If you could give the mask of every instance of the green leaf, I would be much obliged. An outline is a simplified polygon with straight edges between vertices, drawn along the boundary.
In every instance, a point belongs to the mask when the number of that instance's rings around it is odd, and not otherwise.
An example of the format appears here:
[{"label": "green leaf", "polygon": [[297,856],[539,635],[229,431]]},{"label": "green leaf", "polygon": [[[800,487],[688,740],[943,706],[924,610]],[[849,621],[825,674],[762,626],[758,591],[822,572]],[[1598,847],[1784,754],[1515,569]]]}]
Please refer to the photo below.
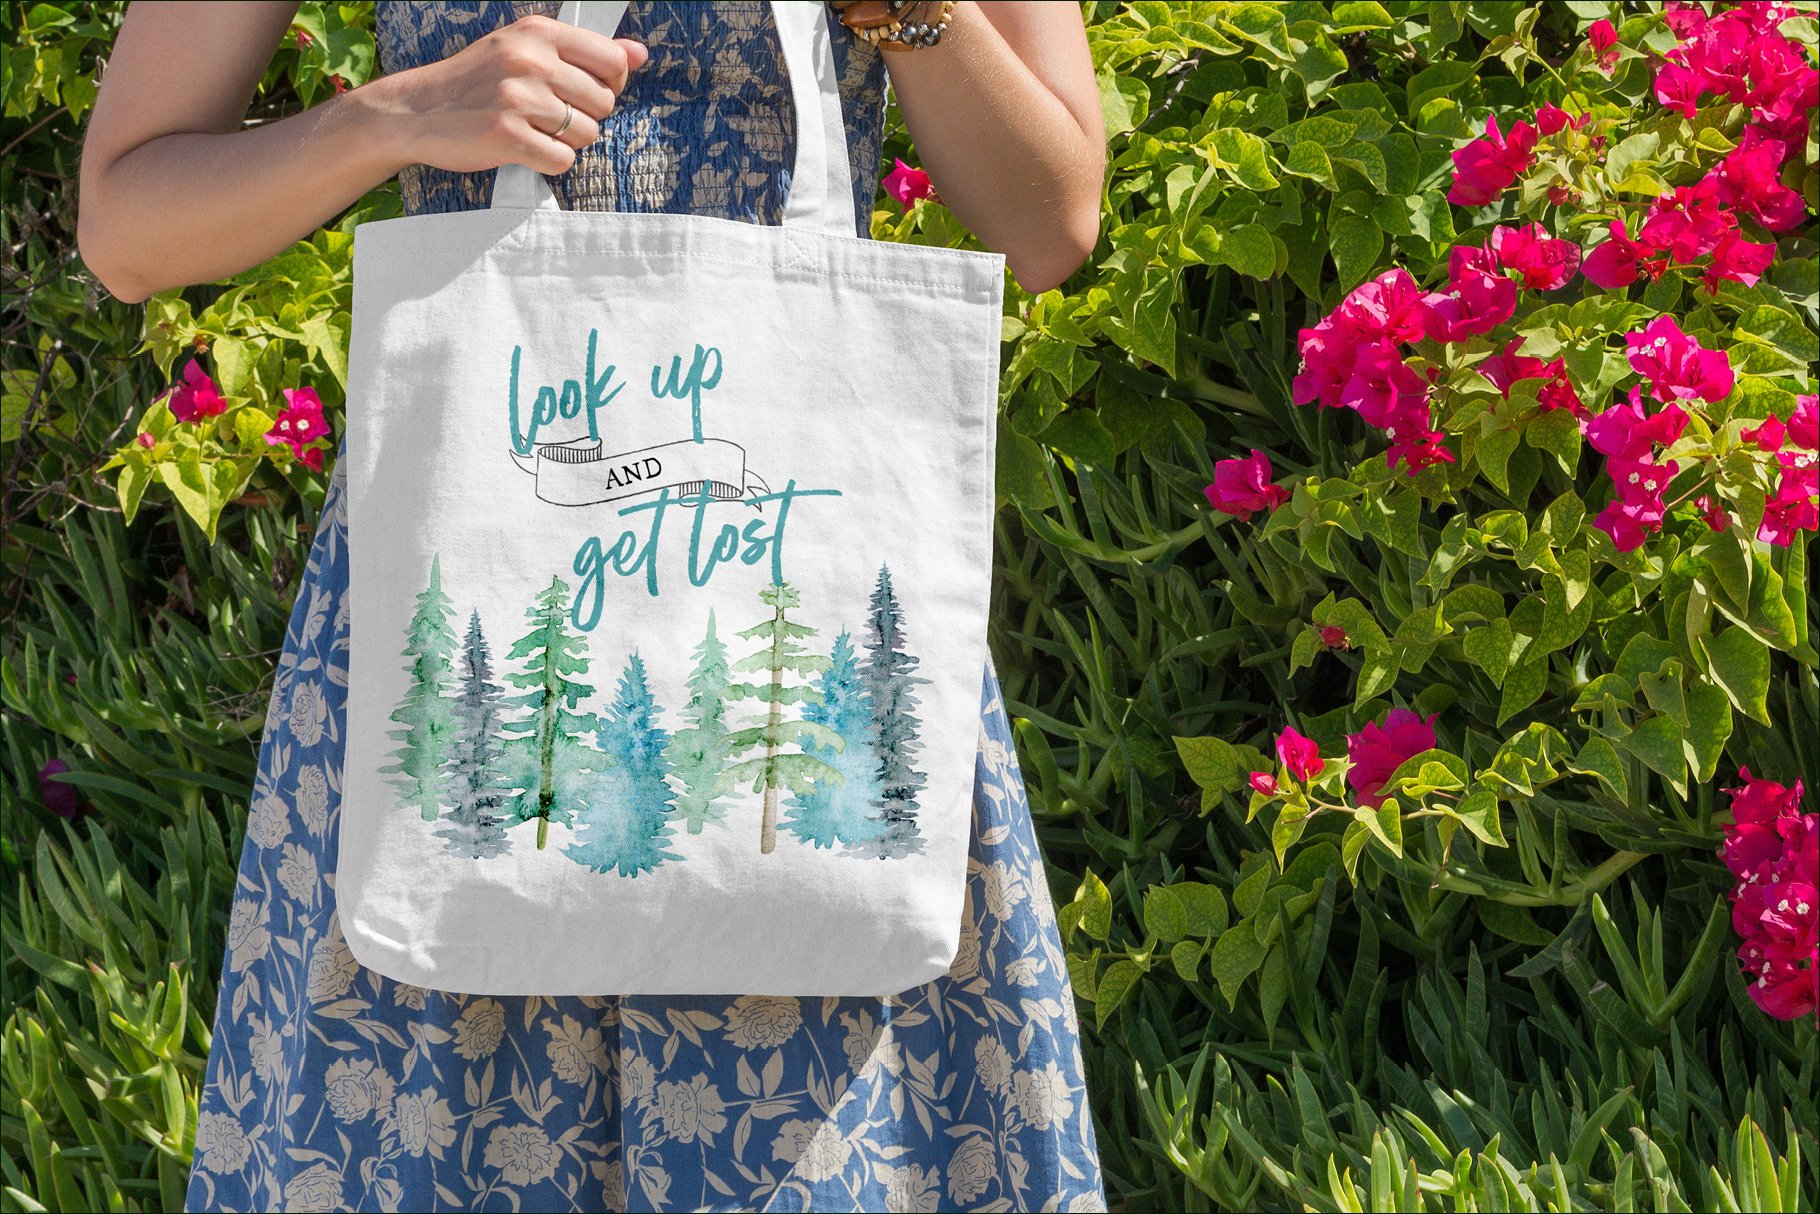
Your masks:
[{"label": "green leaf", "polygon": [[1080,923],[1081,927],[1091,938],[1105,941],[1109,936],[1111,928],[1112,908],[1109,890],[1096,874],[1088,872],[1083,878],[1074,900],[1083,906]]},{"label": "green leaf", "polygon": [[1192,940],[1183,940],[1174,945],[1170,951],[1170,959],[1175,972],[1184,982],[1193,983],[1199,980],[1198,966],[1207,946],[1200,941]]},{"label": "green leaf", "polygon": [[1200,882],[1178,882],[1168,887],[1182,905],[1188,917],[1187,932],[1194,935],[1212,936],[1225,931],[1229,921],[1228,903],[1220,888]]},{"label": "green leaf", "polygon": [[1712,677],[1738,709],[1762,724],[1771,725],[1767,705],[1771,669],[1770,648],[1744,628],[1728,627],[1712,638],[1701,637],[1697,640],[1705,649]]},{"label": "green leaf", "polygon": [[1474,836],[1487,845],[1501,847],[1506,845],[1506,839],[1502,831],[1498,797],[1492,790],[1481,788],[1474,790],[1461,799],[1455,812],[1461,821]]},{"label": "green leaf", "polygon": [[1349,289],[1362,281],[1375,266],[1383,246],[1383,233],[1378,224],[1369,217],[1349,214],[1330,219],[1329,240],[1342,289]]},{"label": "green leaf", "polygon": [[1235,1008],[1237,999],[1245,981],[1263,962],[1268,949],[1258,939],[1247,920],[1233,926],[1218,937],[1209,955],[1209,969],[1231,1008]]},{"label": "green leaf", "polygon": [[1218,256],[1220,262],[1251,278],[1268,279],[1277,272],[1276,245],[1269,231],[1259,224],[1250,223],[1239,225],[1222,233]]},{"label": "green leaf", "polygon": [[1108,968],[1097,983],[1095,994],[1095,1012],[1096,1026],[1103,1028],[1109,1018],[1128,997],[1137,984],[1142,973],[1137,964],[1129,960],[1117,960]]},{"label": "green leaf", "polygon": [[1545,656],[1538,660],[1522,662],[1508,672],[1503,684],[1497,724],[1501,725],[1513,716],[1534,704],[1545,691],[1548,677],[1548,664]]},{"label": "green leaf", "polygon": [[1290,174],[1311,179],[1331,190],[1337,189],[1332,166],[1327,151],[1319,144],[1309,141],[1293,144],[1284,162],[1284,170]]},{"label": "green leaf", "polygon": [[1189,913],[1181,900],[1169,886],[1152,886],[1144,895],[1143,914],[1146,931],[1165,942],[1179,941],[1188,934],[1190,921]]},{"label": "green leaf", "polygon": [[1624,746],[1684,795],[1687,781],[1687,766],[1683,729],[1669,716],[1658,715],[1640,723],[1623,742]]}]

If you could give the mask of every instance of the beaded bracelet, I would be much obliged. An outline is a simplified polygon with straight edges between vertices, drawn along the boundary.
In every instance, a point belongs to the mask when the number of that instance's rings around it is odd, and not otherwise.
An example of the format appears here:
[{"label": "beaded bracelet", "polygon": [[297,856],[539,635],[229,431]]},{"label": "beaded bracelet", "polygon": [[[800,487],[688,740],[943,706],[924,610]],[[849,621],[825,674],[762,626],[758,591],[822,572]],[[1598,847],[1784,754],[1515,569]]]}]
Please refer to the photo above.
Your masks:
[{"label": "beaded bracelet", "polygon": [[[830,0],[841,22],[858,37],[876,47],[892,51],[906,51],[937,45],[951,22],[956,0],[906,0]],[[933,20],[918,20],[914,18],[927,16],[930,9],[940,9]],[[912,15],[905,17],[905,10],[913,10]]]}]

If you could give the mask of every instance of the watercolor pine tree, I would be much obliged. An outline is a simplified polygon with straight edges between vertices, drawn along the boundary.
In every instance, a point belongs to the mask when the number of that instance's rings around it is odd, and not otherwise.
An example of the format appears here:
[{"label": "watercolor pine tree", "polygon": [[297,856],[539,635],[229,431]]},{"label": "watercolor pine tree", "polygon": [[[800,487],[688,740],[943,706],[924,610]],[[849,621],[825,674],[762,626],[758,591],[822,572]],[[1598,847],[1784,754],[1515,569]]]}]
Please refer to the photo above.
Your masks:
[{"label": "watercolor pine tree", "polygon": [[726,808],[720,803],[729,787],[724,775],[728,757],[728,691],[732,681],[726,648],[716,634],[715,616],[711,610],[704,639],[694,652],[694,667],[688,679],[689,701],[681,712],[688,725],[675,733],[666,752],[678,789],[675,804],[676,816],[691,834],[700,833],[706,825],[724,821]]},{"label": "watercolor pine tree", "polygon": [[875,801],[878,835],[867,847],[880,858],[900,858],[920,851],[923,843],[917,821],[917,798],[926,776],[914,769],[914,755],[922,747],[918,738],[919,719],[913,714],[918,704],[913,688],[929,681],[914,674],[920,660],[905,651],[905,626],[888,567],[882,566],[870,602],[867,649],[861,677],[874,714],[870,739],[878,760],[877,777],[881,792]]},{"label": "watercolor pine tree", "polygon": [[829,728],[842,739],[842,747],[823,746],[807,736],[801,740],[804,753],[827,764],[842,778],[837,781],[818,780],[789,800],[783,826],[804,842],[819,847],[868,844],[880,833],[874,803],[882,797],[878,760],[871,743],[875,715],[863,682],[850,634],[844,629],[835,638],[828,666],[819,677],[820,702],[805,705],[803,720]]},{"label": "watercolor pine tree", "polygon": [[452,727],[450,695],[455,681],[453,663],[456,640],[450,624],[454,606],[440,586],[440,556],[433,558],[427,588],[417,596],[415,608],[407,627],[403,656],[407,658],[410,681],[405,695],[389,718],[403,727],[388,734],[402,745],[392,753],[393,763],[380,771],[397,775],[392,783],[400,792],[399,804],[418,809],[425,822],[437,819],[445,790],[445,764],[448,758]]},{"label": "watercolor pine tree", "polygon": [[499,735],[505,694],[494,680],[490,656],[478,612],[472,613],[463,646],[461,680],[453,702],[453,736],[447,768],[450,808],[444,816],[445,825],[435,832],[450,853],[473,859],[489,858],[508,852],[509,789],[502,784],[500,770],[504,747]]},{"label": "watercolor pine tree", "polygon": [[507,659],[525,663],[522,671],[508,675],[508,681],[525,692],[506,701],[512,707],[526,710],[526,715],[505,725],[516,735],[510,748],[512,786],[522,790],[517,796],[515,810],[519,821],[536,821],[536,848],[545,848],[550,823],[569,824],[577,810],[586,804],[589,774],[603,769],[608,760],[585,742],[595,725],[593,716],[576,711],[580,701],[594,694],[594,688],[576,680],[590,669],[585,638],[569,629],[568,586],[554,576],[549,587],[539,592],[526,617],[533,627],[508,651]]},{"label": "watercolor pine tree", "polygon": [[588,806],[577,815],[574,842],[565,851],[570,858],[598,872],[615,871],[622,876],[634,876],[681,857],[667,849],[673,833],[674,792],[666,780],[672,768],[665,755],[669,734],[658,725],[659,710],[650,691],[643,661],[634,651],[619,682],[615,699],[601,718],[597,736],[599,747],[613,762],[595,777]]},{"label": "watercolor pine tree", "polygon": [[824,725],[784,716],[786,706],[819,702],[821,693],[802,682],[828,667],[829,660],[807,652],[799,642],[817,634],[815,629],[788,619],[787,611],[800,605],[798,593],[786,583],[774,583],[760,592],[760,600],[773,611],[769,619],[737,634],[743,639],[761,641],[759,649],[733,666],[734,672],[767,674],[764,682],[731,686],[728,695],[761,700],[767,707],[751,727],[733,732],[726,740],[730,755],[756,750],[760,753],[735,764],[727,772],[730,783],[752,782],[753,791],[764,796],[759,852],[767,854],[775,850],[778,807],[783,790],[805,795],[821,781],[839,780],[838,773],[823,761],[796,748],[804,741],[838,750],[844,744],[838,733]]}]

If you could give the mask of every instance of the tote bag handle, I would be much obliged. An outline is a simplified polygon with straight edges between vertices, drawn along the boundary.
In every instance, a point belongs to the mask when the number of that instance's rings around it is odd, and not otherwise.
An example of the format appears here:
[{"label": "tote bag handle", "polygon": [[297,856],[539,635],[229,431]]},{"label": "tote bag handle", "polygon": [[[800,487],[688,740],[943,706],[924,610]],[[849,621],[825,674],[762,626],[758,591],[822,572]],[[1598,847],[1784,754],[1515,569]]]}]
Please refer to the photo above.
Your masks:
[{"label": "tote bag handle", "polygon": [[[769,5],[777,29],[796,117],[796,153],[782,225],[853,237],[857,228],[847,144],[826,7],[822,2],[775,0]],[[524,165],[506,164],[497,169],[491,204],[494,209],[559,209],[559,203],[543,175]],[[625,0],[564,0],[559,20],[612,37],[627,7]]]}]

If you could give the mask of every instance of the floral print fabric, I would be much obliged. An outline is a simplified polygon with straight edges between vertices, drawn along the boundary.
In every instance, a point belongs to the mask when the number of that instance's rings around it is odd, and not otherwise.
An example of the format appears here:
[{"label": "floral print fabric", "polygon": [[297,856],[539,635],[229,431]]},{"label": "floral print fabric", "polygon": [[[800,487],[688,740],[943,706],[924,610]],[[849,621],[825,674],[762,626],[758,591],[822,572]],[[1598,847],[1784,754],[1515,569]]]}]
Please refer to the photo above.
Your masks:
[{"label": "floral print fabric", "polygon": [[[348,535],[337,467],[275,676],[234,898],[188,1201],[189,1210],[1104,1210],[1105,1204],[1082,1068],[1076,1012],[996,677],[985,672],[968,885],[957,958],[945,978],[888,999],[769,997],[493,997],[427,990],[391,981],[355,962],[336,921],[334,883],[346,701]],[[624,30],[653,42],[642,95],[627,90],[621,116],[680,141],[663,153],[610,134],[578,166],[582,207],[601,205],[601,189],[626,209],[682,210],[711,205],[732,218],[775,221],[787,142],[757,117],[750,97],[786,96],[762,5],[632,4]],[[451,52],[501,21],[555,4],[381,4],[381,58],[392,71]],[[882,72],[836,31],[865,215],[876,173]],[[484,206],[491,177],[423,171],[405,175],[407,209],[415,212]],[[652,31],[687,40],[673,55]]]}]

